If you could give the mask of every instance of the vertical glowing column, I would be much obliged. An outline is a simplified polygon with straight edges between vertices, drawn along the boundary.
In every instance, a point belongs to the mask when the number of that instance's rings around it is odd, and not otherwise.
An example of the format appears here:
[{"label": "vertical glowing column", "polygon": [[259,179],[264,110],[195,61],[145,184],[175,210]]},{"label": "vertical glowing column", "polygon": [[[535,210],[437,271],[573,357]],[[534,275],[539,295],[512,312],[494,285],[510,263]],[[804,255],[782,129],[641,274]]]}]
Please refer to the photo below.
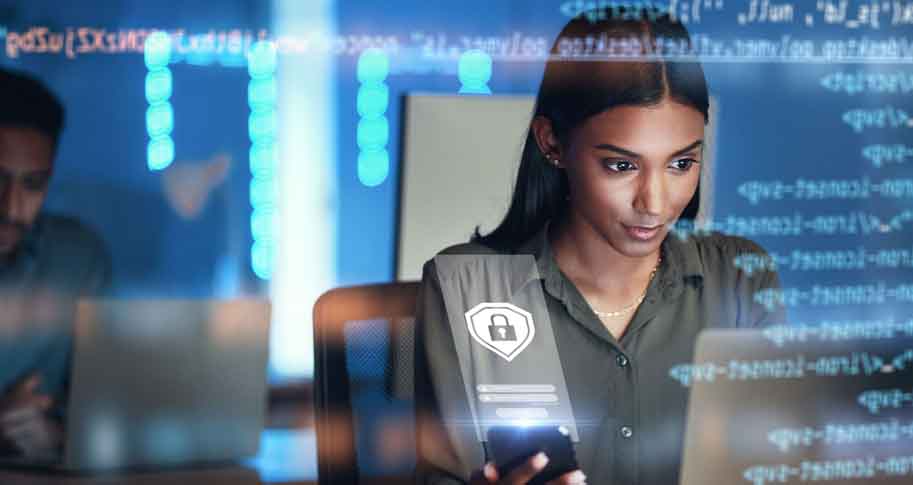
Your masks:
[{"label": "vertical glowing column", "polygon": [[251,174],[250,191],[250,201],[252,208],[250,227],[253,241],[251,249],[251,266],[254,273],[261,279],[268,280],[272,277],[276,244],[275,230],[278,199],[275,178],[278,158],[276,152],[277,124],[277,84],[276,79],[277,55],[274,43],[259,40],[252,47],[248,55],[248,70],[250,77],[248,88],[248,102],[250,109],[248,128],[251,144],[249,161]]},{"label": "vertical glowing column", "polygon": [[173,90],[173,77],[168,65],[171,55],[172,48],[170,36],[164,32],[158,31],[148,36],[144,44],[144,61],[148,71],[145,80],[145,95],[149,105],[146,112],[146,125],[149,141],[147,148],[147,166],[150,170],[157,171],[167,168],[174,161],[175,149],[171,135],[174,125],[174,114],[170,100]]},{"label": "vertical glowing column", "polygon": [[375,187],[384,182],[389,175],[390,161],[387,145],[389,141],[389,123],[385,114],[389,104],[389,89],[385,82],[389,72],[389,59],[386,53],[380,49],[372,48],[366,50],[360,55],[357,66],[357,76],[360,86],[357,95],[357,110],[360,117],[357,129],[357,142],[359,149],[357,164],[357,173],[359,181],[367,187]]},{"label": "vertical glowing column", "polygon": [[[336,194],[336,113],[337,105],[335,63],[332,53],[315,48],[303,53],[279,54],[276,76],[278,84],[278,175],[276,181],[279,186],[278,218],[281,222],[275,256],[274,272],[270,284],[273,306],[271,332],[270,366],[272,375],[284,378],[305,378],[313,376],[313,348],[312,315],[313,304],[320,294],[336,285],[335,252],[337,205]],[[319,39],[332,39],[336,34],[334,0],[272,0],[273,30],[277,36],[300,36],[304,33]]]}]

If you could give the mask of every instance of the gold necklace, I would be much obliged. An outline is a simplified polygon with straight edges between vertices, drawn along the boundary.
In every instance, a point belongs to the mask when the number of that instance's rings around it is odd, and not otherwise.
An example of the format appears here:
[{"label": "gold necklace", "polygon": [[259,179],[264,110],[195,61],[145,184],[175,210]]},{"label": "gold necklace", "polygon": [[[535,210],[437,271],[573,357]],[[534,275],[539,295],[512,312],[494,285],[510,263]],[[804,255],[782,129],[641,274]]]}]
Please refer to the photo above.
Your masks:
[{"label": "gold necklace", "polygon": [[603,318],[612,318],[625,315],[631,312],[641,304],[645,298],[646,294],[662,260],[661,256],[660,256],[655,267],[653,269],[651,273],[646,287],[641,295],[632,303],[617,311],[604,312],[594,309],[593,310],[596,315]]}]

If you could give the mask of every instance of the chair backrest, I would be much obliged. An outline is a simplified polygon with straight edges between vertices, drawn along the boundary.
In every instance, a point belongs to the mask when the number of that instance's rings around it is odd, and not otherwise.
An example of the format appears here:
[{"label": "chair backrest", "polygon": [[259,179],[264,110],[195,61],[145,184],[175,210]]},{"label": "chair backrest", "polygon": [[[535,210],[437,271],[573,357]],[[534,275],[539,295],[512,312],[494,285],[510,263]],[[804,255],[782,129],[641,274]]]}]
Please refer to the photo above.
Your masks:
[{"label": "chair backrest", "polygon": [[318,474],[321,485],[385,483],[398,477],[406,478],[414,466],[414,415],[412,406],[413,326],[419,282],[406,282],[331,289],[319,298],[314,307],[314,343],[315,347],[314,408],[317,437]]}]

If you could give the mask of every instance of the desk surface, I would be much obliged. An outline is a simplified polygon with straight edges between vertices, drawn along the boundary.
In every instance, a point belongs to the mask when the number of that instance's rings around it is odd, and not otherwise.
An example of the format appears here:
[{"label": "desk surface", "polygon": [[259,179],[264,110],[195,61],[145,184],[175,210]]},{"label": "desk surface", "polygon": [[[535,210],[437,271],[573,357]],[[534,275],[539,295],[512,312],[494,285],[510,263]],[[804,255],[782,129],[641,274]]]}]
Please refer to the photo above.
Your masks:
[{"label": "desk surface", "polygon": [[0,470],[0,485],[86,485],[90,484],[147,485],[180,485],[193,484],[246,485],[279,484],[316,485],[317,479],[315,434],[312,429],[292,430],[267,429],[262,435],[260,452],[257,456],[238,465],[219,468],[201,468],[155,472],[121,473],[108,475],[74,476],[35,471]]}]

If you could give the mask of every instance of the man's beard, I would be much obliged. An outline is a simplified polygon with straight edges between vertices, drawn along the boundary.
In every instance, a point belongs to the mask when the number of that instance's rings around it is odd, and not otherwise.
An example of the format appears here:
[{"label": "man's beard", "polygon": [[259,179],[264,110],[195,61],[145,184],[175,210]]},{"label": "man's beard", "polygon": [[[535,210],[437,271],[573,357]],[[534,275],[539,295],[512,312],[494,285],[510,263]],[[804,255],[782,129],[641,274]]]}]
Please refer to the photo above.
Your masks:
[{"label": "man's beard", "polygon": [[11,257],[15,252],[25,234],[29,226],[19,222],[11,221],[5,217],[0,217],[0,260]]}]

